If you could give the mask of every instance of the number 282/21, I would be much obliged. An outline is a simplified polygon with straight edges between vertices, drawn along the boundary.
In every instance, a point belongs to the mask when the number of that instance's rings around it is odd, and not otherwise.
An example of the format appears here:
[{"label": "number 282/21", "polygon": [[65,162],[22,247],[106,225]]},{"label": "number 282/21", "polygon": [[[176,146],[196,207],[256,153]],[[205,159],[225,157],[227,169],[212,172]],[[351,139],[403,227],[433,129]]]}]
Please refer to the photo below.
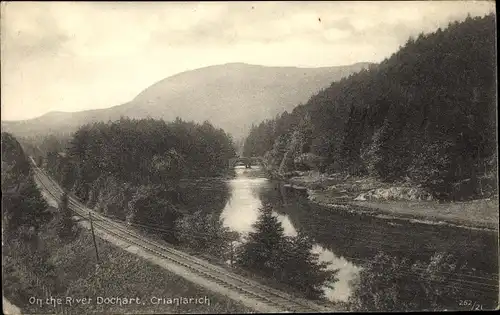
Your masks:
[{"label": "number 282/21", "polygon": [[472,308],[470,309],[473,310],[482,310],[482,306],[481,304],[477,304],[471,300],[459,300],[459,306],[464,306]]}]

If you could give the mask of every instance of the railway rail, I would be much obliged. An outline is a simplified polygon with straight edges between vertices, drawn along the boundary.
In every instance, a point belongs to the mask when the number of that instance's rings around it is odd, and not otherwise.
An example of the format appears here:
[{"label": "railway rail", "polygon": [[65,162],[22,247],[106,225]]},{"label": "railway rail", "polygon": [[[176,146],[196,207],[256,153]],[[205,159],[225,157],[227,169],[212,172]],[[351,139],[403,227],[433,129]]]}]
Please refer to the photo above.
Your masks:
[{"label": "railway rail", "polygon": [[[130,245],[134,245],[149,253],[170,263],[181,267],[196,276],[238,294],[240,302],[260,312],[332,312],[331,308],[300,298],[295,297],[288,294],[263,285],[255,281],[245,278],[226,269],[180,251],[151,240],[131,230],[126,226],[87,208],[74,198],[69,195],[69,208],[85,220],[88,214],[92,213],[94,227],[98,230],[121,240]],[[53,180],[34,164],[35,177],[41,187],[57,201],[59,201],[63,191]]]}]

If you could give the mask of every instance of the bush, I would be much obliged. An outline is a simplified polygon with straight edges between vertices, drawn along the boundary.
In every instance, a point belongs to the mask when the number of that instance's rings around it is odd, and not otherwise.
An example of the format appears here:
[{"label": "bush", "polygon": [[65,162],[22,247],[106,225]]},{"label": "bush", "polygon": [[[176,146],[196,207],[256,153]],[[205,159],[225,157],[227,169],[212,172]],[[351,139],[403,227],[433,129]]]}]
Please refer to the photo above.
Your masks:
[{"label": "bush", "polygon": [[353,282],[354,290],[349,302],[353,311],[383,311],[387,312],[402,311],[442,310],[451,307],[457,308],[457,301],[465,296],[460,284],[450,280],[455,272],[459,272],[463,266],[458,266],[456,258],[445,253],[437,253],[427,262],[418,261],[414,263],[407,258],[393,257],[384,253],[379,253],[373,260],[364,266],[357,280]]},{"label": "bush", "polygon": [[323,298],[323,286],[330,286],[337,281],[336,276],[337,271],[327,270],[327,263],[320,263],[318,255],[312,252],[313,242],[300,231],[296,237],[285,236],[282,225],[272,213],[272,209],[266,205],[260,209],[260,216],[254,225],[255,231],[250,233],[244,243],[238,249],[237,264],[245,268],[267,277],[271,277],[279,281],[289,284],[307,297],[313,299]]},{"label": "bush", "polygon": [[60,239],[66,242],[70,242],[75,239],[78,234],[78,227],[72,219],[73,214],[71,209],[69,208],[68,201],[69,203],[67,191],[63,194],[59,203],[59,212],[57,217],[57,221],[56,225],[57,229],[57,234]]}]

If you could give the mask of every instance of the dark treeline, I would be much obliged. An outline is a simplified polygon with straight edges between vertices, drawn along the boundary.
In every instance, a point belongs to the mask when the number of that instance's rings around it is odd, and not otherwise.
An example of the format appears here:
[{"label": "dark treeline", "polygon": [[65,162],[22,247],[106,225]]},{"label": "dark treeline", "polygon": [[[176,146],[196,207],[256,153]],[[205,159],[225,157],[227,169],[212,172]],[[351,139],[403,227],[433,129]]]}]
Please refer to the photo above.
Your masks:
[{"label": "dark treeline", "polygon": [[[56,267],[47,261],[48,251],[40,238],[39,234],[49,222],[59,222],[60,218],[49,206],[43,197],[34,180],[31,165],[21,145],[11,134],[2,132],[1,138],[2,162],[2,266],[5,266],[6,283],[10,283],[12,263],[21,264],[37,275],[45,275],[52,280],[56,279]],[[16,291],[19,285],[15,283]],[[27,274],[22,276],[29,277]]]},{"label": "dark treeline", "polygon": [[[60,143],[54,142],[52,149],[48,149],[44,165],[50,174],[68,191],[72,193],[88,206],[109,215],[140,224],[148,223],[164,225],[166,229],[173,231],[175,221],[181,217],[183,212],[183,202],[179,187],[180,180],[193,177],[218,176],[228,172],[228,159],[236,156],[231,137],[221,129],[217,129],[207,122],[199,124],[178,119],[172,123],[161,120],[147,119],[140,120],[123,118],[114,122],[100,122],[84,125],[77,130],[67,144],[64,150],[60,152]],[[171,240],[174,232],[164,238]]]},{"label": "dark treeline", "polygon": [[4,237],[8,240],[12,237],[21,237],[35,240],[39,227],[51,219],[51,215],[48,209],[48,205],[43,198],[34,181],[31,167],[29,161],[20,144],[11,134],[2,132],[1,140],[2,156],[2,214],[5,231]]},{"label": "dark treeline", "polygon": [[63,152],[67,147],[72,136],[72,134],[68,133],[60,132],[62,133],[54,133],[46,135],[42,135],[26,137],[19,137],[17,138],[19,142],[23,147],[27,155],[34,157],[37,163],[42,159],[46,157],[49,152]]},{"label": "dark treeline", "polygon": [[[42,154],[49,171],[58,177],[62,170],[62,165],[71,164],[74,173],[69,180],[71,188],[76,189],[72,184],[83,186],[91,184],[103,175],[111,175],[122,181],[135,185],[166,182],[170,182],[188,177],[215,176],[222,174],[227,170],[227,160],[235,155],[231,139],[222,129],[217,129],[207,122],[200,125],[192,122],[185,122],[179,119],[169,124],[162,120],[146,119],[139,120],[123,118],[115,122],[99,122],[85,125],[79,128],[71,138],[50,136],[40,140],[23,139],[35,156]],[[84,192],[79,196],[84,199],[88,198]]]},{"label": "dark treeline", "polygon": [[221,129],[217,129],[207,122],[200,125],[192,122],[184,122],[179,119],[171,123],[167,123],[162,120],[147,119],[139,120],[121,119],[120,121],[108,123],[96,123],[79,128],[72,139],[67,153],[70,159],[76,163],[79,170],[78,179],[82,185],[91,183],[104,173],[112,175],[118,179],[135,185],[177,180],[184,177],[216,176],[224,173],[227,169],[227,160],[235,155],[230,137]]},{"label": "dark treeline", "polygon": [[5,236],[8,241],[19,242],[32,245],[36,248],[37,246],[39,230],[53,219],[61,238],[66,240],[72,237],[76,236],[76,228],[71,218],[72,214],[67,206],[68,200],[67,195],[64,195],[58,207],[60,211],[54,212],[54,208],[49,206],[43,197],[35,182],[33,170],[29,159],[20,143],[11,134],[3,132],[2,135],[2,214],[5,224],[6,232]]},{"label": "dark treeline", "polygon": [[406,180],[430,188],[439,199],[452,199],[472,197],[486,197],[496,192],[496,83],[495,16],[491,14],[481,18],[468,18],[463,22],[450,23],[446,29],[412,38],[397,52],[380,64],[336,82],[310,99],[307,104],[298,106],[292,113],[286,113],[253,127],[244,147],[244,156],[266,155],[269,163],[281,172],[302,168],[331,172],[347,172],[354,175],[374,176],[386,181]]}]

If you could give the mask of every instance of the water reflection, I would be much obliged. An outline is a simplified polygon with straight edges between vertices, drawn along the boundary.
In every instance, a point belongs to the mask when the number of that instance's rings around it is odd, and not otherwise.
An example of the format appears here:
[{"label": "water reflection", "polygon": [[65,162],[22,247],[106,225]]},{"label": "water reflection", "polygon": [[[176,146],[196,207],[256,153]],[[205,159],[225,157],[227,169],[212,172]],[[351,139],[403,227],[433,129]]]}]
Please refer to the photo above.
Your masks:
[{"label": "water reflection", "polygon": [[[333,301],[347,301],[351,292],[349,282],[355,278],[361,269],[348,261],[342,257],[338,257],[331,251],[316,243],[313,247],[312,252],[318,254],[320,262],[328,262],[328,270],[339,270],[337,275],[338,281],[333,285],[333,289],[325,286],[323,289],[327,298]],[[288,215],[279,214],[275,212],[274,213],[283,226],[285,235],[290,236],[296,236],[297,232]]]},{"label": "water reflection", "polygon": [[336,282],[333,289],[326,287],[324,288],[325,296],[334,301],[347,301],[351,293],[350,282],[356,278],[361,270],[361,268],[349,262],[342,257],[335,256],[332,251],[328,250],[317,244],[313,246],[312,251],[319,254],[319,262],[329,262],[328,269],[331,270],[339,269],[337,276],[340,281]]},{"label": "water reflection", "polygon": [[229,187],[231,191],[231,196],[222,211],[221,216],[223,219],[225,225],[235,231],[245,234],[252,231],[252,226],[258,218],[258,209],[262,204],[258,196],[257,190],[260,189],[268,184],[268,180],[260,176],[259,169],[246,169],[243,167],[235,167],[236,177],[229,181]]},{"label": "water reflection", "polygon": [[[263,177],[262,171],[258,168],[250,169],[246,169],[242,167],[235,168],[236,177],[229,181],[229,187],[231,191],[231,196],[228,201],[221,214],[226,226],[235,231],[245,234],[252,231],[252,225],[257,221],[259,214],[259,208],[264,202],[274,204],[284,202],[281,198],[282,194],[278,191],[275,185]],[[338,257],[331,251],[318,244],[315,244],[312,251],[319,254],[319,261],[329,263],[328,269],[332,270],[339,269],[338,280],[334,285],[334,289],[324,287],[325,296],[332,301],[346,301],[349,296],[350,292],[349,282],[356,276],[360,268],[342,258]],[[297,231],[288,215],[272,212],[283,226],[285,235],[290,236],[297,236]],[[269,198],[263,198],[264,195]]]},{"label": "water reflection", "polygon": [[191,179],[181,182],[181,192],[180,196],[183,206],[182,208],[190,214],[200,210],[206,213],[220,214],[222,210],[230,198],[231,194],[231,190],[226,180],[219,178],[209,178],[207,179],[201,179],[195,180]]},{"label": "water reflection", "polygon": [[492,278],[498,278],[498,262],[497,257],[498,239],[496,233],[424,224],[411,224],[405,221],[383,219],[360,214],[355,211],[351,213],[343,208],[329,209],[309,203],[304,192],[287,189],[282,183],[267,180],[262,170],[258,167],[247,169],[237,166],[234,178],[227,180],[216,180],[210,183],[202,181],[194,183],[189,204],[212,213],[220,214],[225,226],[244,235],[250,232],[259,215],[259,208],[264,204],[270,204],[283,227],[286,235],[295,236],[298,230],[303,231],[316,242],[312,250],[318,254],[321,261],[328,262],[331,269],[340,269],[336,277],[340,280],[334,284],[333,289],[324,288],[326,297],[334,301],[345,301],[351,293],[349,282],[359,274],[361,265],[371,261],[381,251],[389,254],[394,257],[398,256],[416,260],[428,261],[436,252],[447,252],[458,258],[458,264],[468,263],[469,271],[475,275]]}]

